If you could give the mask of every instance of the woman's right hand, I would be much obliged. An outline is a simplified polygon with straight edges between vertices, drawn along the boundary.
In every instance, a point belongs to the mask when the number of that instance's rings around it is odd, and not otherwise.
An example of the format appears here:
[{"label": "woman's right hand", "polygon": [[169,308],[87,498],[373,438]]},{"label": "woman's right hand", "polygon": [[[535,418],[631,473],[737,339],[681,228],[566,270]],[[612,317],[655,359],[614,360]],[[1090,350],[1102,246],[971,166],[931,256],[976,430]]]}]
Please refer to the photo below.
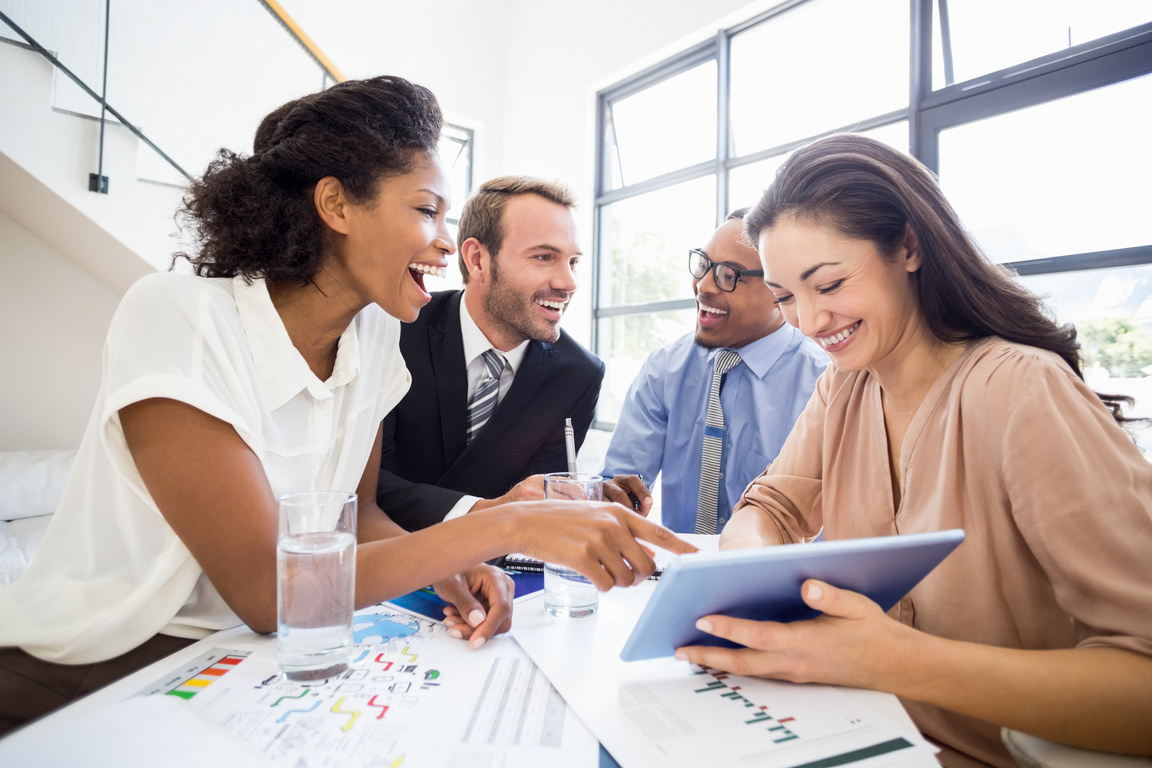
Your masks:
[{"label": "woman's right hand", "polygon": [[513,540],[517,543],[516,550],[543,561],[560,564],[582,573],[602,592],[614,586],[631,586],[641,582],[653,573],[656,567],[650,550],[641,544],[641,540],[678,554],[698,551],[696,547],[676,537],[673,532],[616,503],[543,500],[504,505],[513,515]]}]

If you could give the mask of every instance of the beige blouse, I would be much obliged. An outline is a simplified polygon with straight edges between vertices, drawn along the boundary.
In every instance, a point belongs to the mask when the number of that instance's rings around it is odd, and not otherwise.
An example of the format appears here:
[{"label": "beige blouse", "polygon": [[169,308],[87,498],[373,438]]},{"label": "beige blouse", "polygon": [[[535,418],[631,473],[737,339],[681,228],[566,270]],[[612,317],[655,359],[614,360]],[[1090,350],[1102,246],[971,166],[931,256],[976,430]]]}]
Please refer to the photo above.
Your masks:
[{"label": "beige blouse", "polygon": [[[827,369],[776,462],[749,486],[737,507],[756,506],[771,517],[788,543],[816,535],[822,526],[828,540],[963,528],[967,540],[889,613],[899,621],[937,636],[1010,648],[1119,647],[1152,656],[1152,467],[1098,399],[1056,354],[994,338],[974,342],[932,387],[907,430],[900,457],[901,505],[894,510],[880,387],[873,375]],[[934,740],[995,766],[1015,766],[1000,742],[998,726],[913,701],[903,702],[920,729]],[[957,755],[951,760],[941,755],[947,765],[978,764]]]}]

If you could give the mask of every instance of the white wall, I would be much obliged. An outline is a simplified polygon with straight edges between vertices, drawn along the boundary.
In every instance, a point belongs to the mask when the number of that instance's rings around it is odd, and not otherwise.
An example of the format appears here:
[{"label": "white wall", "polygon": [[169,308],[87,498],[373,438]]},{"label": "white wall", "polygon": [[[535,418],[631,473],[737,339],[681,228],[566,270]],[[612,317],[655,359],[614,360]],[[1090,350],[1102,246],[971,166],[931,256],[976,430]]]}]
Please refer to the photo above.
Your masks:
[{"label": "white wall", "polygon": [[[347,77],[396,74],[427,86],[437,94],[447,118],[477,130],[476,180],[515,172],[564,179],[576,189],[582,206],[579,219],[585,253],[591,255],[595,91],[772,5],[777,1],[699,0],[445,0],[434,5],[383,0],[283,0],[283,6]],[[75,447],[82,433],[97,386],[103,338],[116,301],[133,279],[155,268],[166,268],[176,244],[172,218],[181,190],[135,182],[136,139],[113,125],[106,135],[105,173],[111,177],[111,196],[87,192],[87,174],[97,168],[98,124],[51,110],[53,71],[35,52],[0,43],[0,105],[0,259],[6,268],[0,305],[0,450]],[[584,344],[590,339],[590,257],[565,327]]]},{"label": "white wall", "polygon": [[0,212],[0,315],[0,353],[4,374],[0,378],[0,426],[0,450],[62,449],[78,447],[99,386],[103,340],[120,295],[5,214]]},{"label": "white wall", "polygon": [[[348,79],[381,75],[397,75],[429,88],[435,93],[447,120],[477,130],[476,180],[502,175],[501,142],[497,139],[503,132],[506,82],[505,57],[508,24],[505,0],[442,0],[436,3],[402,2],[395,0],[342,0],[338,5],[325,0],[281,0],[281,5],[329,59]],[[464,201],[453,201],[457,211]]]},{"label": "white wall", "polygon": [[[97,169],[98,123],[50,109],[53,82],[51,68],[37,53],[9,44],[0,44],[0,100],[5,114],[0,121],[0,271],[0,403],[0,450],[77,448],[98,388],[104,336],[120,295],[135,280],[166,262],[175,245],[169,237],[178,190],[135,182],[135,138],[127,139],[119,127],[108,131],[105,164],[112,194],[106,196],[87,192],[88,173]],[[151,265],[140,254],[152,256]]]},{"label": "white wall", "polygon": [[[112,122],[106,127],[103,174],[109,177],[109,195],[88,192],[89,175],[99,168],[99,122],[52,110],[51,102],[54,85],[53,66],[35,52],[12,44],[0,44],[0,100],[5,115],[0,121],[0,154],[6,155],[87,218],[99,222],[101,227],[127,246],[144,264],[117,265],[136,275],[148,267],[166,269],[175,246],[173,214],[183,192],[179,188],[136,182],[138,139],[126,129]],[[66,221],[44,222],[46,229],[67,225]]]}]

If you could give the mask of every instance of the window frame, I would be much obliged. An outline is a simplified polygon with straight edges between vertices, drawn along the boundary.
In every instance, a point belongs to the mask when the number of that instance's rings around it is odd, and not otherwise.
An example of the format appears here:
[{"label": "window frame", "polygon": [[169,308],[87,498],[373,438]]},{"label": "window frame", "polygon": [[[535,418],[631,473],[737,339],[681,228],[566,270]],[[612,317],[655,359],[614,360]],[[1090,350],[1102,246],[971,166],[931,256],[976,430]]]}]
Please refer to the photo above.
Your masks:
[{"label": "window frame", "polygon": [[[446,217],[447,223],[455,227],[459,225],[459,217],[465,201],[474,188],[475,134],[474,129],[458,124],[445,122],[442,127],[440,142],[447,140],[461,145],[457,157],[463,156],[467,164],[467,169],[464,181],[465,200],[454,201],[454,206]],[[452,169],[445,169],[450,173]]]},{"label": "window frame", "polygon": [[[814,0],[788,0],[743,22],[717,32],[714,36],[596,93],[596,164],[594,183],[591,343],[594,353],[601,354],[600,322],[610,318],[692,308],[693,298],[606,307],[602,301],[611,294],[611,269],[604,261],[612,255],[611,233],[601,226],[605,206],[708,175],[716,177],[716,226],[726,218],[729,208],[729,174],[733,169],[777,156],[822,137],[847,130],[864,131],[907,120],[909,151],[935,173],[939,171],[939,133],[954,127],[1085,92],[1152,73],[1152,21],[966,81],[932,90],[934,14],[940,13],[944,24],[941,43],[945,51],[950,46],[946,26],[948,0],[909,0],[909,102],[907,108],[878,115],[784,144],[735,157],[729,113],[730,89],[730,48],[733,37]],[[715,158],[619,188],[609,188],[614,157],[609,147],[611,105],[712,59],[716,62],[717,90],[717,141]],[[1089,269],[1104,269],[1152,264],[1151,243],[1132,247],[1004,263],[1022,276]],[[611,430],[615,426],[598,416],[593,427]]]}]

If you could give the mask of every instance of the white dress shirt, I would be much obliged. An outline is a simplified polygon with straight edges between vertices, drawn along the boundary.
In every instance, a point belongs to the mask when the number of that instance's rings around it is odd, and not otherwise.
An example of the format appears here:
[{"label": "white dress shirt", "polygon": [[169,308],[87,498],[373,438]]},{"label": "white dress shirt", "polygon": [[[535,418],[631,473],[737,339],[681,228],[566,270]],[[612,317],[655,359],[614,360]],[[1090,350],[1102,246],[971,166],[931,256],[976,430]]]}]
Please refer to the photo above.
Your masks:
[{"label": "white dress shirt", "polygon": [[[478,326],[468,310],[466,301],[462,299],[460,305],[460,321],[468,381],[468,397],[470,401],[478,386],[486,368],[482,358],[483,353],[489,349],[495,349],[504,358],[505,362],[500,382],[498,400],[502,400],[510,388],[516,372],[522,362],[530,340],[525,340],[511,350],[505,352],[495,348]],[[466,495],[459,500],[445,516],[444,520],[454,519],[467,513],[481,497]]]}]

